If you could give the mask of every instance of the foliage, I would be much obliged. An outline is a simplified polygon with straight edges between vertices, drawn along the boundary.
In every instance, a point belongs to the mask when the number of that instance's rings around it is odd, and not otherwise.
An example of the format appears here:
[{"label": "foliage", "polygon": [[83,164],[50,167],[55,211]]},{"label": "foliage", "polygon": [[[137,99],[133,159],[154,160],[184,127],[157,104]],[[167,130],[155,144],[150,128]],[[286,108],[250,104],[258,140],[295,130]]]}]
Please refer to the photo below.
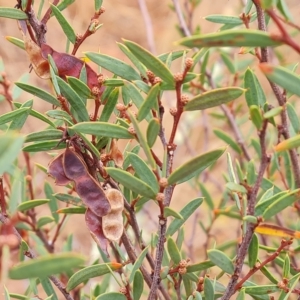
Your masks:
[{"label": "foliage", "polygon": [[[203,33],[192,27],[192,18],[202,1],[185,1],[185,12],[178,0],[174,0],[171,8],[178,17],[180,50],[156,55],[135,42],[124,39],[118,46],[127,59],[127,63],[108,54],[86,51],[84,60],[75,56],[79,47],[103,25],[98,23],[104,11],[101,0],[95,0],[95,11],[84,35],[77,35],[64,13],[74,1],[55,1],[51,4],[41,1],[20,0],[15,7],[0,7],[0,17],[16,19],[23,38],[8,36],[7,40],[26,52],[32,68],[38,77],[49,81],[52,89],[45,91],[41,86],[29,84],[27,75],[14,84],[18,89],[12,92],[2,59],[0,64],[1,106],[9,104],[10,111],[0,114],[0,208],[1,281],[6,284],[14,280],[29,279],[27,288],[22,295],[4,287],[4,298],[9,299],[58,299],[158,299],[230,299],[235,293],[238,299],[289,299],[300,296],[297,254],[300,248],[297,241],[300,237],[296,221],[299,214],[300,165],[298,160],[299,134],[300,129],[296,103],[300,95],[300,82],[296,63],[284,64],[288,51],[300,54],[300,46],[296,41],[300,28],[294,23],[286,1],[246,0],[235,16],[217,15],[206,16],[206,21],[221,24],[218,32]],[[80,222],[84,213],[85,225],[98,249],[95,261],[77,252],[73,242],[76,232],[69,232],[64,241],[60,241],[66,222]],[[47,45],[45,26],[50,18],[56,18],[67,38],[67,49],[72,46],[70,54],[55,51],[56,45]],[[205,151],[191,147],[192,122],[200,119],[203,124],[195,131],[204,139]],[[220,217],[226,218],[225,229],[230,239],[226,241],[214,229]],[[25,133],[24,126],[36,118],[43,123],[45,127]],[[33,110],[34,101],[44,101],[52,105],[52,111]],[[42,195],[37,192],[40,187],[36,178],[45,172],[51,176],[44,182]],[[182,210],[172,208],[176,192],[181,192]],[[143,225],[144,218],[155,218],[156,232]],[[179,157],[177,148],[185,144],[192,157]],[[97,73],[92,63],[110,72],[111,78]],[[44,163],[33,166],[37,153],[43,154]],[[186,186],[195,191],[196,199],[183,192]],[[27,93],[26,102],[18,102],[21,89]],[[209,135],[217,138],[220,147],[211,146]],[[267,24],[277,29],[278,34],[274,35],[267,30]],[[167,113],[167,100],[171,94],[172,104]],[[202,255],[196,255],[196,248],[201,248]],[[45,7],[47,12],[41,18],[41,12]],[[279,63],[275,63],[271,58],[276,56]],[[167,114],[173,119],[170,126]],[[197,237],[200,230],[203,240]],[[181,70],[176,61],[181,60]],[[181,133],[181,127],[189,128]],[[48,213],[42,217],[40,211]]]}]

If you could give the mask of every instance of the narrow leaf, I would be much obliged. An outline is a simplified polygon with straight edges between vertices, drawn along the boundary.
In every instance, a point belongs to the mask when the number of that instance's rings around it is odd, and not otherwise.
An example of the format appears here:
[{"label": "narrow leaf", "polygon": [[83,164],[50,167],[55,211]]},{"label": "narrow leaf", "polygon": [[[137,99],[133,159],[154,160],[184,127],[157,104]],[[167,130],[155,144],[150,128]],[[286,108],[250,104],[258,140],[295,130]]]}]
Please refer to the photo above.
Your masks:
[{"label": "narrow leaf", "polygon": [[220,88],[205,92],[191,99],[184,107],[184,111],[204,110],[205,109],[221,105],[227,103],[236,99],[240,97],[246,90],[236,87],[228,87],[224,88]]},{"label": "narrow leaf", "polygon": [[144,279],[142,274],[140,270],[137,270],[135,273],[133,281],[133,300],[138,300],[140,299],[144,289]]},{"label": "narrow leaf", "polygon": [[7,123],[13,120],[17,117],[18,117],[26,112],[31,108],[28,107],[22,107],[18,109],[1,115],[0,118],[0,125]]},{"label": "narrow leaf", "polygon": [[0,7],[0,17],[15,19],[20,20],[24,20],[28,19],[28,17],[26,13],[20,10],[15,8],[5,7]]},{"label": "narrow leaf", "polygon": [[167,236],[172,236],[175,232],[181,228],[181,227],[185,222],[195,211],[202,203],[203,202],[203,198],[196,198],[187,204],[179,213],[182,217],[184,219],[174,219],[170,224],[167,230],[166,235]]},{"label": "narrow leaf", "polygon": [[103,54],[91,52],[85,52],[85,56],[87,57],[98,65],[118,76],[125,79],[130,81],[135,80],[139,80],[142,78],[139,74],[134,68],[127,64],[122,61],[110,56]]},{"label": "narrow leaf", "polygon": [[106,293],[102,294],[96,298],[94,299],[97,300],[126,300],[126,299],[125,295],[120,293],[114,292],[109,292],[111,293]]},{"label": "narrow leaf", "polygon": [[123,170],[111,167],[107,167],[109,168],[105,168],[105,169],[110,176],[125,187],[126,187],[134,192],[143,196],[145,196],[151,199],[155,199],[156,194],[151,187],[141,180],[130,174],[130,173]]},{"label": "narrow leaf", "polygon": [[59,274],[67,271],[84,263],[85,259],[82,255],[71,253],[64,253],[60,254],[50,254],[26,261],[19,264],[10,269],[9,274],[10,279],[25,279],[30,278],[39,277],[43,278],[55,274]]},{"label": "narrow leaf", "polygon": [[135,56],[150,70],[157,76],[159,77],[163,80],[169,83],[173,84],[174,80],[172,73],[170,71],[163,62],[150,53],[149,51],[143,48],[139,45],[133,42],[124,39],[124,43]]},{"label": "narrow leaf", "polygon": [[227,134],[224,131],[216,129],[212,131],[214,132],[214,134],[226,143],[231,146],[231,148],[237,152],[237,153],[241,154],[242,152],[242,151],[239,145]]},{"label": "narrow leaf", "polygon": [[181,260],[181,256],[178,248],[176,244],[172,238],[170,236],[167,241],[167,246],[168,252],[171,258],[176,265],[178,265],[179,264]]},{"label": "narrow leaf", "polygon": [[153,118],[149,123],[148,125],[146,134],[148,146],[151,148],[152,148],[155,143],[156,140],[158,136],[160,129],[160,124],[159,119],[155,118]]},{"label": "narrow leaf", "polygon": [[248,252],[248,258],[249,256],[248,263],[250,268],[253,268],[255,265],[257,261],[258,257],[259,243],[258,238],[256,234],[255,233],[252,237],[249,247]]},{"label": "narrow leaf", "polygon": [[233,274],[234,270],[234,266],[233,263],[229,257],[224,254],[225,253],[221,251],[216,249],[212,249],[207,251],[208,258],[217,266],[223,270],[225,272],[229,274]]},{"label": "narrow leaf", "polygon": [[260,66],[261,71],[264,73],[269,80],[277,84],[291,93],[300,96],[300,80],[299,76],[286,68],[279,66],[273,66],[267,63],[261,63]]},{"label": "narrow leaf", "polygon": [[220,32],[203,35],[194,35],[194,36],[181,39],[178,43],[191,48],[196,47],[200,48],[201,47],[261,47],[276,46],[282,44],[278,39],[274,38],[269,34],[259,30],[243,29],[238,30],[225,30]]},{"label": "narrow leaf", "polygon": [[80,284],[86,281],[91,278],[97,277],[111,272],[111,270],[115,271],[116,270],[122,268],[122,264],[114,262],[111,263],[97,264],[82,269],[72,275],[68,281],[66,289],[68,292],[72,290]]},{"label": "narrow leaf", "polygon": [[47,140],[62,139],[63,133],[63,132],[59,130],[52,129],[50,130],[45,130],[31,133],[26,136],[25,141],[26,142],[42,141]]},{"label": "narrow leaf", "polygon": [[104,122],[82,122],[71,127],[69,128],[77,132],[98,136],[102,136],[114,138],[125,139],[130,139],[134,137],[129,133],[127,129],[121,126]]},{"label": "narrow leaf", "polygon": [[201,172],[216,161],[224,152],[226,148],[219,148],[221,149],[211,151],[194,158],[173,171],[173,173],[169,176],[168,180],[168,184],[170,185],[177,184],[184,182],[190,179]]},{"label": "narrow leaf", "polygon": [[145,248],[140,254],[136,260],[131,271],[131,273],[129,279],[129,283],[131,283],[133,281],[135,273],[141,266],[143,262],[143,261],[147,254],[149,249],[149,246]]},{"label": "narrow leaf", "polygon": [[17,209],[20,211],[25,211],[38,206],[48,203],[51,200],[47,199],[37,199],[35,200],[31,200],[23,202],[19,205]]}]

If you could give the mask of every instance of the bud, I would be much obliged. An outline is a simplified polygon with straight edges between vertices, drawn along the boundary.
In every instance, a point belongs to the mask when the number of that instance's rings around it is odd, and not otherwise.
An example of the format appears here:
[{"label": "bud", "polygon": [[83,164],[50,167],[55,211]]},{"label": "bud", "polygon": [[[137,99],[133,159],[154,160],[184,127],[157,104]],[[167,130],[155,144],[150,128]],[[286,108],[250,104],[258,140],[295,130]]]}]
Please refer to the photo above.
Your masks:
[{"label": "bud", "polygon": [[116,108],[118,111],[122,111],[126,110],[126,106],[124,104],[120,103],[119,102],[116,106]]},{"label": "bud", "polygon": [[153,81],[153,84],[161,83],[162,81],[163,80],[159,77],[155,77]]},{"label": "bud", "polygon": [[184,94],[181,96],[181,102],[184,106],[185,105],[187,104],[189,100],[189,96]]},{"label": "bud", "polygon": [[185,65],[187,69],[189,69],[193,66],[194,62],[195,61],[191,58],[187,58],[185,62]]},{"label": "bud", "polygon": [[188,264],[188,262],[184,259],[180,261],[179,264],[179,268],[186,268]]},{"label": "bud", "polygon": [[176,107],[172,107],[172,109],[171,107],[169,111],[172,116],[175,116],[177,113],[177,108]]},{"label": "bud", "polygon": [[100,93],[100,89],[96,86],[94,86],[91,91],[94,96],[98,96]]},{"label": "bud", "polygon": [[185,267],[183,268],[179,268],[178,271],[179,274],[182,275],[186,274],[187,270]]},{"label": "bud", "polygon": [[165,188],[167,185],[168,187],[168,182],[167,178],[164,177],[160,179],[159,182],[159,186]]},{"label": "bud", "polygon": [[136,132],[133,126],[131,126],[128,128],[128,132],[133,135],[137,134],[136,133]]},{"label": "bud", "polygon": [[149,80],[152,81],[155,79],[155,76],[153,72],[149,70],[147,70],[146,73],[148,77]]},{"label": "bud", "polygon": [[127,294],[127,290],[126,287],[120,287],[119,292],[125,295]]},{"label": "bud", "polygon": [[164,201],[165,197],[166,196],[162,193],[158,193],[156,196],[156,200],[162,202],[160,201]]},{"label": "bud", "polygon": [[174,74],[174,78],[175,82],[181,82],[183,79],[183,74],[181,73],[176,73],[178,74]]}]

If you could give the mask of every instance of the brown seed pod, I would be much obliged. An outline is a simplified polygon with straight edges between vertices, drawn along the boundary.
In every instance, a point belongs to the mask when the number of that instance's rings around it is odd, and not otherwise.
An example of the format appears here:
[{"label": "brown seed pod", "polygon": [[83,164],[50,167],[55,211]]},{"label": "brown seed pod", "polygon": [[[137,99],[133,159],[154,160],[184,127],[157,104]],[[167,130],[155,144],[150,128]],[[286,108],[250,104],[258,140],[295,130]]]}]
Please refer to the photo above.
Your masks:
[{"label": "brown seed pod", "polygon": [[91,235],[99,247],[108,255],[107,249],[108,243],[107,239],[104,235],[102,228],[102,222],[101,218],[96,215],[89,209],[87,209],[85,216],[85,218],[86,224],[89,230]]},{"label": "brown seed pod", "polygon": [[64,154],[63,159],[63,166],[65,174],[67,177],[75,182],[75,189],[78,194],[82,200],[97,216],[101,217],[107,214],[111,209],[111,207],[106,197],[103,189],[100,185],[89,173],[86,165],[82,158],[79,155],[79,154],[69,148],[67,148]]},{"label": "brown seed pod", "polygon": [[105,236],[108,240],[115,241],[120,239],[123,233],[123,219],[122,214],[124,207],[124,205],[123,196],[121,192],[115,189],[109,189],[105,191],[105,193],[110,204],[111,208],[110,212],[106,215],[102,217],[102,226],[103,232]]},{"label": "brown seed pod", "polygon": [[47,172],[49,175],[55,179],[55,183],[58,185],[63,186],[67,185],[70,181],[70,179],[66,177],[63,166],[63,162],[62,161],[64,152],[63,152],[52,160],[49,164]]}]

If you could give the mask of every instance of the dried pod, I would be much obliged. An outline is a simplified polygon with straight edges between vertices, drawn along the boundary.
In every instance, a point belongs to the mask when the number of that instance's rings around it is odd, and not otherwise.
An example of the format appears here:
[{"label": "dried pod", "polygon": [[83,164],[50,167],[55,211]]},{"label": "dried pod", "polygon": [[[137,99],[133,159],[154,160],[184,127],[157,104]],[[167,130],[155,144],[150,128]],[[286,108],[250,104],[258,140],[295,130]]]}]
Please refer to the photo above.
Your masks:
[{"label": "dried pod", "polygon": [[63,166],[65,174],[67,177],[75,182],[75,189],[77,193],[84,203],[99,217],[106,215],[111,209],[110,204],[106,197],[103,189],[99,183],[89,174],[87,167],[85,163],[79,154],[69,148],[67,148],[64,154],[63,159]]},{"label": "dried pod", "polygon": [[107,249],[108,243],[107,239],[104,235],[102,228],[102,222],[101,218],[94,214],[92,210],[88,209],[87,210],[85,216],[85,218],[86,224],[89,230],[91,235],[97,244],[101,249],[103,251],[108,255]]},{"label": "dried pod", "polygon": [[44,79],[46,79],[50,78],[50,69],[49,65],[48,60],[43,57],[42,55],[41,48],[33,41],[31,39],[27,33],[27,25],[25,20],[20,20],[18,23],[20,31],[21,31],[23,38],[25,46],[25,50],[27,53],[34,70],[38,76]]},{"label": "dried pod", "polygon": [[57,185],[64,186],[70,182],[70,179],[66,177],[63,166],[63,160],[62,162],[64,152],[63,152],[52,160],[49,164],[47,172],[50,176],[54,178]]},{"label": "dried pod", "polygon": [[[98,80],[98,77],[96,73],[90,66],[80,59],[72,55],[65,53],[61,53],[56,51],[46,44],[41,45],[42,56],[47,59],[49,54],[51,55],[56,65],[58,70],[58,74],[61,78],[65,80],[67,76],[72,76],[78,78],[80,77],[80,73],[84,64],[86,68],[87,78],[87,84],[91,90],[95,87],[100,87]],[[103,85],[100,89],[99,93],[102,94],[105,88]]]},{"label": "dried pod", "polygon": [[122,167],[124,160],[122,152],[119,149],[117,144],[117,140],[116,139],[112,139],[110,151],[110,157],[114,160],[115,164],[119,167]]},{"label": "dried pod", "polygon": [[110,204],[111,208],[110,212],[106,215],[102,217],[102,226],[103,232],[105,236],[108,240],[115,241],[120,239],[123,233],[123,219],[122,214],[124,207],[124,205],[123,196],[121,192],[115,189],[108,189],[105,193]]}]

